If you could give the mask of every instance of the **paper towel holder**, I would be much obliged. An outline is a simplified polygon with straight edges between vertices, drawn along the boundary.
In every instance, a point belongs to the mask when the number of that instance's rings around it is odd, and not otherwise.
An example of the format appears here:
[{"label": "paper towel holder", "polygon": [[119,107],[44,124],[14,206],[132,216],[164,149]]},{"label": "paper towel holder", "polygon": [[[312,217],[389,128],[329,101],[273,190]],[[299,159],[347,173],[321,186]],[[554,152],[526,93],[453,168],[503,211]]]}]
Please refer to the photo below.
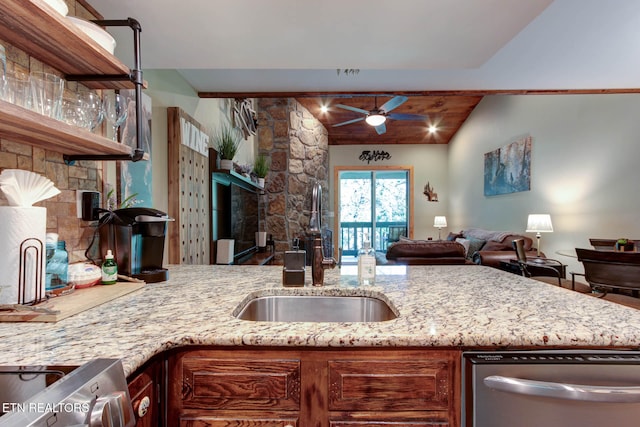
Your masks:
[{"label": "paper towel holder", "polygon": [[[42,258],[44,254],[44,244],[40,239],[34,238],[27,238],[21,242],[20,247],[19,267],[18,278],[18,299],[17,304],[28,305],[34,305],[43,300],[42,290],[43,276],[43,265]],[[34,300],[30,302],[25,301],[26,297],[27,267],[27,261],[31,252],[36,252],[32,258],[36,260],[36,266],[34,270],[35,284],[35,288]]]}]

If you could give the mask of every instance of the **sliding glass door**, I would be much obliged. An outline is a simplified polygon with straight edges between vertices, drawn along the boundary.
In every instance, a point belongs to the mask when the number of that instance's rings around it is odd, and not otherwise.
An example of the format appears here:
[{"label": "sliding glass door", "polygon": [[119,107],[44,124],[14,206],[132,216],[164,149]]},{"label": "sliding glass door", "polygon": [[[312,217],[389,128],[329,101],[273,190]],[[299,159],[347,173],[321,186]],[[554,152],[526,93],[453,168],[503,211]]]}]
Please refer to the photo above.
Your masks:
[{"label": "sliding glass door", "polygon": [[408,236],[409,224],[409,170],[371,170],[344,170],[339,172],[339,242],[343,255],[351,256],[356,255],[364,240],[369,240],[374,250],[384,252],[389,242],[397,240],[399,236]]}]

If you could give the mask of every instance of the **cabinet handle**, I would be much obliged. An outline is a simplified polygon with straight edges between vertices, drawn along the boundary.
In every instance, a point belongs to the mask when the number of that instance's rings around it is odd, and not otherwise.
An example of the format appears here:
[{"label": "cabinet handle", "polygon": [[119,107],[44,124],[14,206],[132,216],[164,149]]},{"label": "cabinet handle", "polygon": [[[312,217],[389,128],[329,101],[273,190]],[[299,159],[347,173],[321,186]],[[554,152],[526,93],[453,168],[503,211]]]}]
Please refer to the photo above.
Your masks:
[{"label": "cabinet handle", "polygon": [[635,403],[640,402],[640,387],[636,386],[602,386],[573,384],[539,381],[493,375],[484,378],[484,384],[489,388],[513,393],[554,398],[594,402],[619,403]]}]

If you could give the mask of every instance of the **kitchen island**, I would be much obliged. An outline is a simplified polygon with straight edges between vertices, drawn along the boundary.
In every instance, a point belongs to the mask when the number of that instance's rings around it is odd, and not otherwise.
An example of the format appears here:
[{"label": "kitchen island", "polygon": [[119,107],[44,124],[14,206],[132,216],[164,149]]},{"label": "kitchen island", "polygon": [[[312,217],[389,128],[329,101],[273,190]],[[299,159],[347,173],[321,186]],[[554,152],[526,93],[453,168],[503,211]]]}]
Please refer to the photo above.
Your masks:
[{"label": "kitchen island", "polygon": [[[491,268],[479,266],[380,266],[375,286],[358,287],[355,267],[349,266],[326,271],[324,287],[283,288],[281,266],[170,266],[170,279],[166,282],[146,285],[143,289],[56,323],[0,323],[0,353],[3,364],[22,365],[66,364],[79,365],[97,357],[121,357],[127,376],[155,355],[169,349],[189,345],[352,348],[361,347],[495,348],[552,347],[638,348],[640,344],[640,311],[625,307]],[[256,322],[236,319],[233,314],[240,304],[252,295],[309,294],[352,294],[377,296],[388,302],[398,316],[395,320],[370,323],[296,323]]]}]

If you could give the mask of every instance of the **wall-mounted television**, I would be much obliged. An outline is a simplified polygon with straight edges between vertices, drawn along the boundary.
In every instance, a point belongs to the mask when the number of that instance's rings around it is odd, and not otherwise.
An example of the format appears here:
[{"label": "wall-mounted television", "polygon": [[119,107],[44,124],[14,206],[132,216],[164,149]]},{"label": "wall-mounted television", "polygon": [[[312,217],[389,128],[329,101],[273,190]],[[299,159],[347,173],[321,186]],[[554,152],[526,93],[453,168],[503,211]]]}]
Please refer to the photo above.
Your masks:
[{"label": "wall-mounted television", "polygon": [[246,183],[230,179],[221,174],[214,174],[212,182],[212,239],[216,241],[220,239],[234,239],[234,262],[258,250],[255,240],[255,232],[259,231],[260,217],[259,195],[257,189]]}]

